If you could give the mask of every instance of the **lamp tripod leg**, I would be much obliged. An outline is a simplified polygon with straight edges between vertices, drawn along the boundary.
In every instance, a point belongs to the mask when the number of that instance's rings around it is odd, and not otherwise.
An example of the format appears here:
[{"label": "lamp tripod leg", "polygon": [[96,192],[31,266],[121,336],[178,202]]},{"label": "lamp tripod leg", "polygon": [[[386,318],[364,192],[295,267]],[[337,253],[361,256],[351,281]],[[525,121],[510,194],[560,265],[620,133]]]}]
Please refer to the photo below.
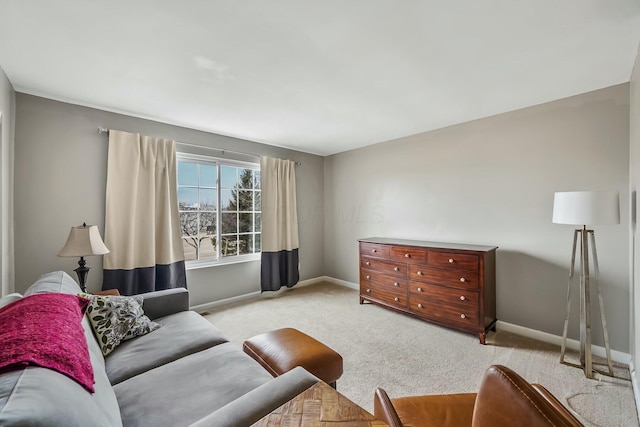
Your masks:
[{"label": "lamp tripod leg", "polygon": [[599,309],[600,313],[604,339],[608,370],[608,375],[614,376],[608,335],[606,318],[604,308],[604,304],[599,277],[599,266],[598,262],[594,231],[589,232],[592,248],[592,254],[594,265],[595,279],[599,302]]},{"label": "lamp tripod leg", "polygon": [[568,336],[568,327],[570,315],[571,301],[571,286],[574,275],[575,267],[575,259],[577,243],[577,238],[578,230],[575,230],[574,233],[573,246],[572,253],[571,264],[568,281],[567,289],[567,293],[565,315],[562,340],[561,344],[560,363],[565,363],[564,357],[565,357],[567,334]]}]

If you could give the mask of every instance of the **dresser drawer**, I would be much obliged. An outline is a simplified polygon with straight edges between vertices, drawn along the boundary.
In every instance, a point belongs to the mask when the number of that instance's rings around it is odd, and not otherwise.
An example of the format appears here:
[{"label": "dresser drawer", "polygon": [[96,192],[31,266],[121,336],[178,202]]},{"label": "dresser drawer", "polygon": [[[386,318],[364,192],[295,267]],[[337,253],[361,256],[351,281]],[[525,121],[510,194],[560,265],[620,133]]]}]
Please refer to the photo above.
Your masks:
[{"label": "dresser drawer", "polygon": [[402,262],[418,264],[425,264],[427,259],[427,251],[415,248],[396,246],[392,246],[390,249],[390,256],[393,260]]},{"label": "dresser drawer", "polygon": [[360,245],[360,255],[366,255],[371,257],[384,258],[389,258],[390,254],[390,250],[389,246],[380,244],[361,242]]},{"label": "dresser drawer", "polygon": [[364,269],[360,269],[360,280],[361,286],[384,288],[396,288],[405,292],[408,290],[408,280],[386,275],[378,272]]},{"label": "dresser drawer", "polygon": [[472,329],[477,328],[479,312],[477,305],[468,307],[460,307],[456,304],[448,304],[437,298],[424,296],[413,293],[410,293],[409,310],[421,317],[432,319],[444,324],[453,324],[466,329]]},{"label": "dresser drawer", "polygon": [[367,287],[361,283],[360,293],[363,298],[371,298],[392,306],[406,310],[407,306],[407,295],[406,288],[403,292],[394,288],[389,288]]},{"label": "dresser drawer", "polygon": [[451,286],[466,289],[478,289],[479,277],[477,272],[439,268],[433,268],[423,265],[409,265],[409,275],[410,279],[433,284],[440,284],[446,286]]},{"label": "dresser drawer", "polygon": [[477,255],[443,252],[429,251],[427,257],[427,264],[434,267],[451,268],[475,271],[479,271],[479,258]]},{"label": "dresser drawer", "polygon": [[445,288],[440,286],[411,281],[409,285],[410,293],[410,299],[416,299],[420,301],[426,300],[446,306],[454,307],[464,312],[476,312],[478,309],[479,300],[477,291],[462,289]]},{"label": "dresser drawer", "polygon": [[399,277],[407,277],[407,265],[403,263],[362,256],[361,258],[360,265],[361,267],[366,269],[373,270],[380,273],[385,274],[391,275]]}]

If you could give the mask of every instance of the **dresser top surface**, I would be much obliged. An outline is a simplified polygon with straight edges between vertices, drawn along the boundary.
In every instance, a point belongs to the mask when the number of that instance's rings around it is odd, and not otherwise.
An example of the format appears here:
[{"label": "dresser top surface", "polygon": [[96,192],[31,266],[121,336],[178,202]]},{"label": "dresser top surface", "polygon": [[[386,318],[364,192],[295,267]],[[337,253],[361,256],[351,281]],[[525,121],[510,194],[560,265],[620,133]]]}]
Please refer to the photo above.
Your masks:
[{"label": "dresser top surface", "polygon": [[474,245],[470,244],[452,243],[442,242],[424,241],[392,238],[373,237],[360,239],[359,242],[380,244],[409,246],[426,248],[460,250],[469,250],[483,252],[488,252],[496,250],[497,246]]}]

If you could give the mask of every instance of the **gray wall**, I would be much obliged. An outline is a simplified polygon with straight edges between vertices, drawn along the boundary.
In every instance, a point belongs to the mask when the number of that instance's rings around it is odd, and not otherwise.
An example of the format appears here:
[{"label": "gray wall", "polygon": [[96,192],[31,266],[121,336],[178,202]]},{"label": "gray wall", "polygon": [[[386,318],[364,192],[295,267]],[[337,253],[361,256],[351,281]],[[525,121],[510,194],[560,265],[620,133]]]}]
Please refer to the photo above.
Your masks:
[{"label": "gray wall", "polygon": [[[630,273],[631,295],[631,323],[630,344],[633,365],[636,370],[635,375],[637,379],[637,370],[640,366],[640,340],[636,337],[640,330],[640,238],[637,225],[638,217],[637,209],[638,205],[637,200],[640,189],[640,48],[639,48],[630,82],[630,181],[629,190],[632,203],[630,211]],[[639,399],[640,395],[635,397]]]},{"label": "gray wall", "polygon": [[[73,269],[77,267],[77,259],[56,257],[66,239],[71,226],[87,223],[98,225],[104,232],[104,214],[108,137],[97,133],[98,126],[153,136],[171,138],[181,142],[295,160],[303,163],[296,168],[299,210],[302,214],[299,221],[301,280],[324,275],[323,246],[323,221],[313,213],[322,211],[323,197],[323,158],[318,156],[108,112],[18,93],[16,97],[15,162],[15,263],[16,291],[23,291],[44,272],[63,269],[75,277]],[[189,270],[187,276],[193,305],[259,291],[259,261],[246,263]],[[102,281],[102,257],[90,257],[87,264],[92,267],[88,286],[90,291],[100,289]],[[204,150],[215,156],[222,155],[218,151]]]},{"label": "gray wall", "polygon": [[15,104],[15,93],[11,84],[0,67],[0,243],[2,256],[0,262],[0,296],[14,291],[13,247],[13,228],[12,224],[13,218],[12,200],[13,190],[13,159]]},{"label": "gray wall", "polygon": [[[573,227],[551,223],[554,191],[618,189],[621,197],[621,225],[595,227],[608,325],[612,349],[629,352],[628,217],[629,143],[629,84],[623,84],[581,95],[327,157],[325,161],[325,264],[327,276],[358,283],[358,238],[377,236],[500,246],[497,257],[497,315],[499,320],[558,335],[562,334],[568,270],[571,253]],[[602,345],[602,331],[598,321],[593,320],[594,343]],[[578,320],[573,316],[570,337],[578,339]]]}]

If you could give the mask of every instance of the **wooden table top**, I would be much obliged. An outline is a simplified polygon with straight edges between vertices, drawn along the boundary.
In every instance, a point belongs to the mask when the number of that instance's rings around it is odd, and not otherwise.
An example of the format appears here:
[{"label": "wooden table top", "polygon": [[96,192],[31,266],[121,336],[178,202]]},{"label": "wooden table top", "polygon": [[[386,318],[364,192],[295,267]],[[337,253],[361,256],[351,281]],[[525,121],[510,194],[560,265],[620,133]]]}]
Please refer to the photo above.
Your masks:
[{"label": "wooden table top", "polygon": [[377,420],[369,413],[342,395],[322,381],[317,383],[254,424],[253,427],[336,427],[340,426],[347,427],[389,427],[385,423]]}]

